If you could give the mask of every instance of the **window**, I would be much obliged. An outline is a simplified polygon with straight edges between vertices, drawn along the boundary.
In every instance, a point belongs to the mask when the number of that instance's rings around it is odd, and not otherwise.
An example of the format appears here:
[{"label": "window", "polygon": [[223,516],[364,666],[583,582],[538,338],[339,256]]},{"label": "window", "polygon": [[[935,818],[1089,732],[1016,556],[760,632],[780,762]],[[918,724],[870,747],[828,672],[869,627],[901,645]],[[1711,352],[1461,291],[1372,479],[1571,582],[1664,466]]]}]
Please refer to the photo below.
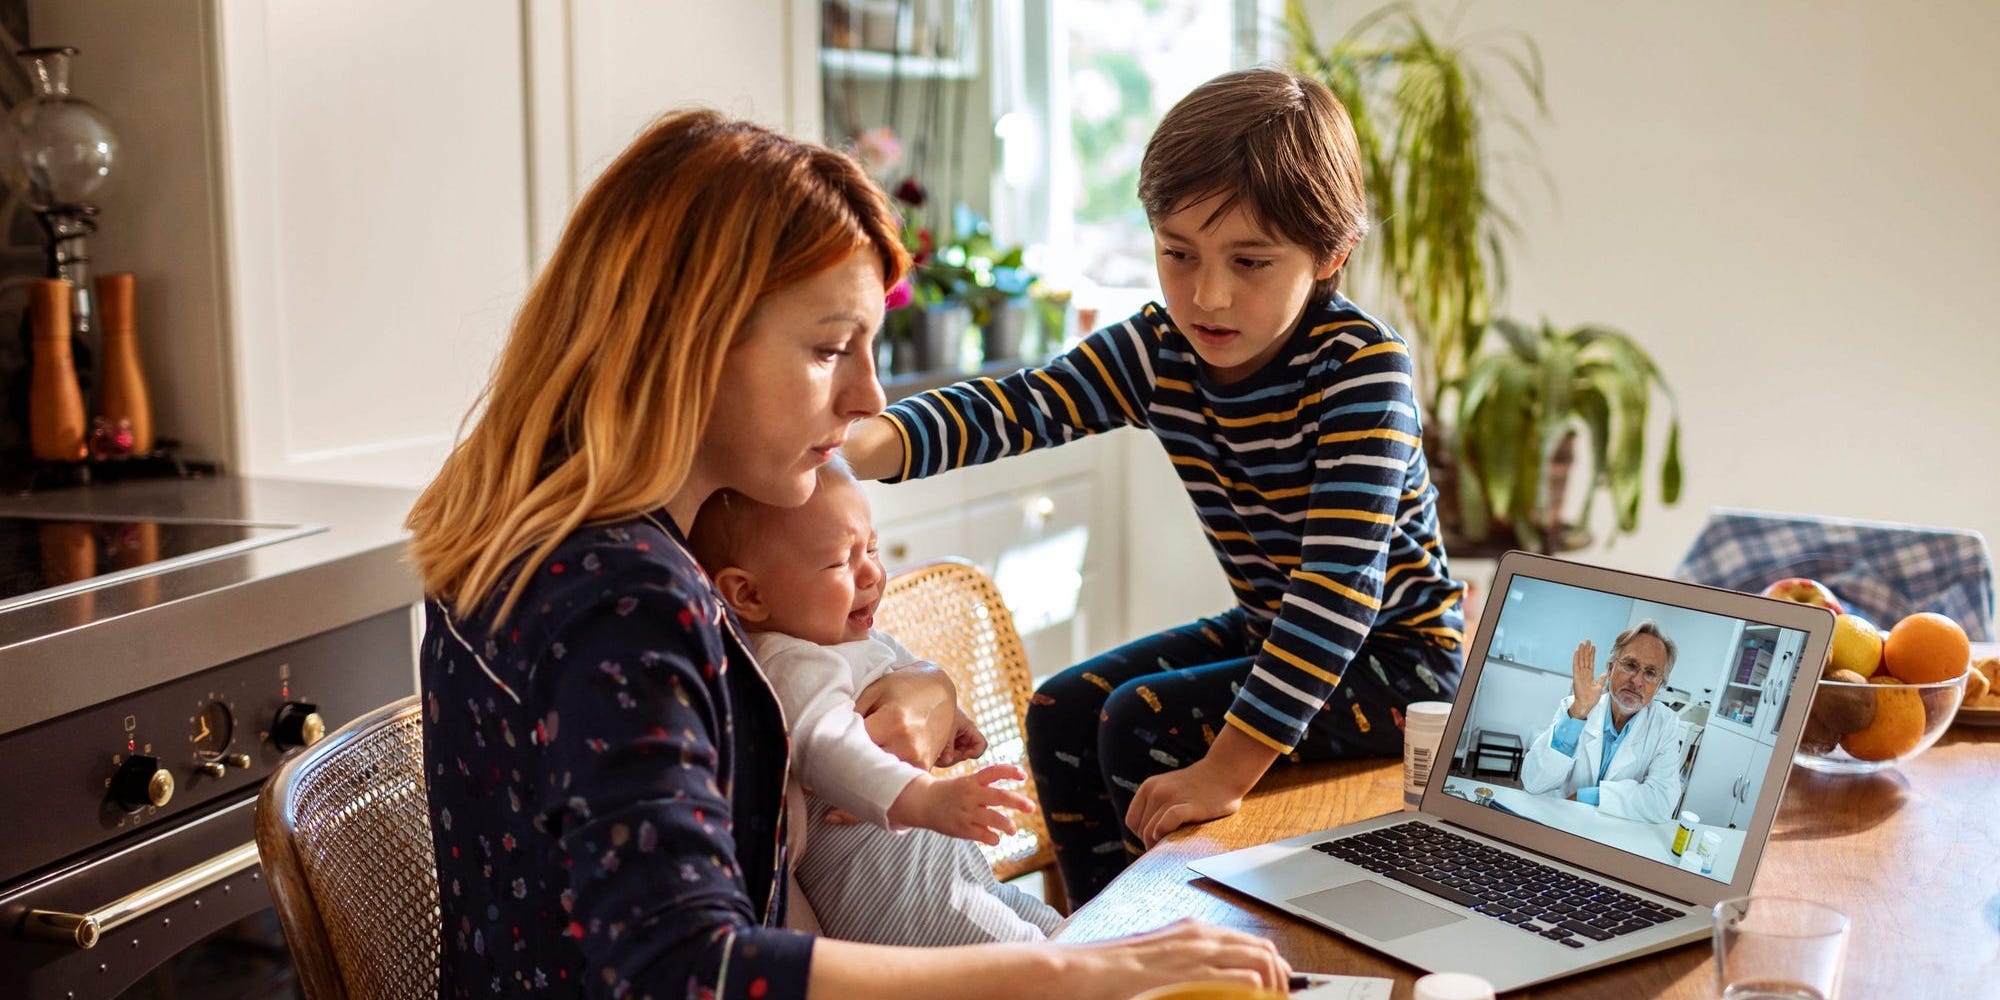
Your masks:
[{"label": "window", "polygon": [[1158,294],[1150,229],[1137,199],[1138,170],[1147,140],[1165,112],[1192,88],[1220,73],[1274,58],[1276,5],[1270,0],[1041,0],[995,12],[995,141],[1000,155],[993,196],[996,228],[1038,247],[1034,264],[1052,279],[1076,288],[1078,308],[1115,316]]}]

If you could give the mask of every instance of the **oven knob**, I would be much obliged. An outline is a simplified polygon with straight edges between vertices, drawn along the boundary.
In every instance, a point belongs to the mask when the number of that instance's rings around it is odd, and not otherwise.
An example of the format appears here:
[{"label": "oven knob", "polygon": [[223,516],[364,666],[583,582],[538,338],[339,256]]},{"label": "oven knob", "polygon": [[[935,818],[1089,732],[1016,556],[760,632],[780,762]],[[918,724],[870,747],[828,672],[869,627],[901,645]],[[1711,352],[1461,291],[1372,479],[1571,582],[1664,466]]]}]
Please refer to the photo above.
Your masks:
[{"label": "oven knob", "polygon": [[286,702],[280,709],[273,724],[272,733],[273,741],[280,750],[309,746],[319,741],[325,732],[324,722],[314,703],[298,702]]},{"label": "oven knob", "polygon": [[135,755],[126,759],[112,778],[109,792],[114,802],[128,812],[136,812],[147,806],[164,807],[172,798],[176,786],[171,772],[161,767],[158,757],[147,755]]},{"label": "oven knob", "polygon": [[252,765],[253,761],[248,754],[240,752],[233,752],[222,755],[221,762],[231,767],[246,769]]}]

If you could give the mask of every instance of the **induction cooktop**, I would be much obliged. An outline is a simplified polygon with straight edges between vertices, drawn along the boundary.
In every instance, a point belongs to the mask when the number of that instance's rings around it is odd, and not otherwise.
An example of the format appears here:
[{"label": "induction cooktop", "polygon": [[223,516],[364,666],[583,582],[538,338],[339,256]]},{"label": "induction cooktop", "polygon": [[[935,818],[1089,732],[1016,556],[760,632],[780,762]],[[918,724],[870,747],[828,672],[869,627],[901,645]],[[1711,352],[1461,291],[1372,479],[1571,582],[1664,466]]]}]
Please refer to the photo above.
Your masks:
[{"label": "induction cooktop", "polygon": [[115,518],[0,515],[0,611],[234,555],[254,548],[326,530],[325,525],[260,523],[192,518]]}]

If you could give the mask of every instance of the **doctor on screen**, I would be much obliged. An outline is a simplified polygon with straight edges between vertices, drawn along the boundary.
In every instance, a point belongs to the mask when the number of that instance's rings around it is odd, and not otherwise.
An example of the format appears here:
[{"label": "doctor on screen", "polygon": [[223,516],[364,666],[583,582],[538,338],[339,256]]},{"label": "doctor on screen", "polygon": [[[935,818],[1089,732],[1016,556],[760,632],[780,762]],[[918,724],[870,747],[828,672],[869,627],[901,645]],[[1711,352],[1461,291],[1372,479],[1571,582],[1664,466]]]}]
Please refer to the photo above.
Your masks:
[{"label": "doctor on screen", "polygon": [[1649,619],[1626,630],[1616,638],[1605,673],[1597,674],[1594,643],[1585,639],[1573,654],[1573,692],[1562,699],[1549,726],[1536,734],[1528,749],[1521,772],[1524,789],[1532,794],[1556,794],[1597,807],[1606,815],[1648,822],[1667,822],[1681,793],[1679,722],[1677,714],[1653,701],[1673,666],[1676,645]]}]

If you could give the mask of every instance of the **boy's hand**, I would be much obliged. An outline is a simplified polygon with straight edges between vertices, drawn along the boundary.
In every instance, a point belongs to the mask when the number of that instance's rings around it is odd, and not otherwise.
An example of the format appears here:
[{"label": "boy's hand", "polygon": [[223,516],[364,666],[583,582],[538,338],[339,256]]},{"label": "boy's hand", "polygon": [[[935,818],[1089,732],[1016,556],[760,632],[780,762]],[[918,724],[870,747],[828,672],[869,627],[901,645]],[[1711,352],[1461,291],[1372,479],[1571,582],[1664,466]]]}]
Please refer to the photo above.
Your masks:
[{"label": "boy's hand", "polygon": [[1209,772],[1203,760],[1182,769],[1155,775],[1141,784],[1125,817],[1126,826],[1140,838],[1145,848],[1150,849],[1165,835],[1183,826],[1232,815],[1241,808],[1243,793]]},{"label": "boy's hand", "polygon": [[1189,767],[1153,776],[1141,784],[1125,817],[1126,825],[1148,850],[1165,835],[1183,826],[1231,815],[1240,809],[1242,800],[1276,759],[1277,752],[1231,725],[1224,727],[1203,758]]},{"label": "boy's hand", "polygon": [[841,453],[857,478],[865,480],[879,480],[901,473],[904,457],[901,436],[887,418],[879,415],[852,423]]},{"label": "boy's hand", "polygon": [[973,840],[990,846],[997,845],[1001,836],[1015,832],[1016,825],[1003,808],[1030,814],[1035,808],[1033,801],[1014,791],[993,787],[997,782],[1026,780],[1025,771],[1012,765],[993,765],[969,775],[945,779],[922,775],[911,781],[888,809],[888,819],[897,826],[922,827],[950,836]]}]

